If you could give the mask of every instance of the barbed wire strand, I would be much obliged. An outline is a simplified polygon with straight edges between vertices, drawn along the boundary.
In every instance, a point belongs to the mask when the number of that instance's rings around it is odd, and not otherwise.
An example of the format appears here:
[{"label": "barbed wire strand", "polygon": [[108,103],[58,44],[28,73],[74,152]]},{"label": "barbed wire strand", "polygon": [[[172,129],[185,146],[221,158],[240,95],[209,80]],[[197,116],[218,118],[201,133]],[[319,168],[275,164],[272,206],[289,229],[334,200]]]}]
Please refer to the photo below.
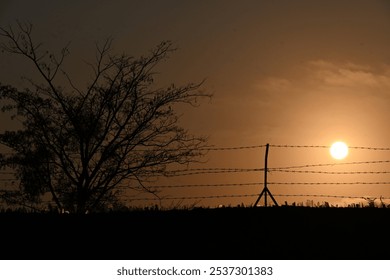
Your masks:
[{"label": "barbed wire strand", "polygon": [[389,174],[390,172],[390,171],[350,171],[346,172],[340,171],[338,172],[334,171],[334,172],[328,171],[324,171],[304,170],[289,170],[277,169],[273,169],[272,172],[277,172],[296,173],[304,173],[323,174],[332,174],[343,175],[362,174]]},{"label": "barbed wire strand", "polygon": [[[171,185],[155,185],[147,186],[151,189],[166,188],[188,188],[211,187],[228,187],[251,186],[260,186],[264,184],[264,182],[250,182],[248,183],[231,183],[209,184],[193,184]],[[366,181],[346,182],[274,182],[270,181],[272,182],[267,182],[268,185],[390,185],[390,181],[378,181],[370,182]],[[122,189],[135,188],[129,186],[121,186],[117,189]],[[1,181],[9,181],[7,180],[0,180]]]},{"label": "barbed wire strand", "polygon": [[[359,171],[341,172],[319,171],[287,171],[287,169],[303,168],[314,167],[321,167],[337,165],[346,165],[369,164],[386,163],[390,163],[390,160],[382,160],[378,161],[364,161],[356,162],[336,163],[314,164],[310,165],[306,165],[292,166],[282,167],[268,168],[268,172],[285,172],[308,173],[313,173],[336,174],[383,174],[390,173],[390,171]],[[265,168],[197,168],[193,169],[184,169],[168,171],[166,172],[166,176],[170,177],[191,175],[206,174],[230,173],[243,172],[263,172]]]},{"label": "barbed wire strand", "polygon": [[[376,161],[360,161],[340,163],[331,163],[313,164],[292,166],[278,167],[272,167],[268,168],[268,172],[279,172],[312,173],[337,174],[383,174],[390,173],[390,171],[359,171],[341,172],[319,171],[313,171],[309,170],[303,171],[294,171],[296,170],[288,171],[287,169],[305,168],[314,167],[320,167],[340,165],[348,165],[371,164],[386,163],[390,163],[390,160],[378,160]],[[198,174],[221,173],[225,173],[248,172],[255,172],[264,171],[264,168],[196,168],[192,169],[183,169],[168,171],[166,172],[168,176],[172,176],[193,175]],[[0,175],[14,175],[18,172],[4,172],[0,171]]]},{"label": "barbed wire strand", "polygon": [[316,167],[334,166],[345,165],[351,165],[370,164],[389,163],[390,163],[390,160],[377,160],[373,161],[356,161],[352,162],[334,163],[326,163],[314,164],[300,165],[292,166],[280,167],[268,168],[269,172],[270,171],[285,169],[305,168]]},{"label": "barbed wire strand", "polygon": [[286,144],[282,145],[278,144],[270,144],[269,147],[280,148],[330,148],[330,146],[318,145],[290,145]]},{"label": "barbed wire strand", "polygon": [[229,173],[250,172],[255,172],[264,171],[264,168],[208,168],[200,169],[202,168],[199,168],[195,169],[185,169],[169,171],[166,172],[166,176],[170,177],[181,176],[193,175],[204,174],[210,174]]},{"label": "barbed wire strand", "polygon": [[[271,147],[280,148],[329,148],[332,146],[320,145],[291,145],[285,144],[283,145],[273,144],[268,145]],[[348,149],[358,149],[371,150],[386,151],[390,151],[390,148],[386,147],[373,147],[355,146],[348,146]]]},{"label": "barbed wire strand", "polygon": [[[239,146],[223,147],[214,146],[199,148],[199,150],[208,151],[219,151],[234,150],[253,149],[262,148],[266,147],[266,143],[262,145],[243,146]],[[330,148],[330,146],[324,145],[300,145],[278,144],[269,144],[269,147],[280,148]],[[378,147],[356,146],[350,146],[347,148],[352,149],[358,149],[373,150],[386,151],[390,151],[390,147]],[[9,155],[15,154],[15,152],[0,152],[0,154]],[[141,150],[136,150],[139,151],[143,151]]]},{"label": "barbed wire strand", "polygon": [[233,150],[251,149],[263,148],[267,146],[265,145],[255,145],[251,146],[242,146],[224,147],[214,147],[200,148],[199,150],[216,151]]},{"label": "barbed wire strand", "polygon": [[[356,199],[360,198],[365,200],[368,198],[372,198],[372,196],[352,196],[334,195],[315,194],[273,194],[273,196],[293,197],[317,197],[336,198],[345,198]],[[380,198],[385,199],[390,199],[390,197],[385,197],[381,196]]]},{"label": "barbed wire strand", "polygon": [[268,185],[390,185],[390,183],[389,181],[379,182],[365,182],[360,181],[356,182],[267,182]]},{"label": "barbed wire strand", "polygon": [[[255,197],[260,195],[258,194],[233,194],[231,195],[223,195],[201,196],[192,196],[170,197],[164,197],[160,199],[156,198],[128,198],[125,200],[136,201],[141,201],[148,200],[152,201],[163,200],[177,200],[200,199],[205,199],[224,198],[247,197]],[[311,194],[273,194],[273,196],[288,197],[315,197],[338,198],[344,198],[359,199],[363,199],[372,198],[372,196],[349,196],[333,195]],[[390,199],[390,197],[380,197],[383,199]]]},{"label": "barbed wire strand", "polygon": [[193,184],[173,185],[164,185],[148,186],[151,188],[183,188],[202,187],[223,187],[242,186],[249,186],[262,185],[265,183],[259,182],[254,182],[250,183],[236,183],[216,184]]},{"label": "barbed wire strand", "polygon": [[[166,188],[188,188],[211,187],[228,187],[251,186],[259,186],[265,184],[262,182],[251,182],[247,183],[238,183],[204,184],[193,184],[171,185],[165,185],[147,186],[151,189]],[[390,184],[390,182],[385,181],[383,182],[267,182],[267,184],[274,185],[360,185],[358,184],[367,185],[377,185],[381,184],[386,185]],[[121,188],[126,189],[126,185]]]}]

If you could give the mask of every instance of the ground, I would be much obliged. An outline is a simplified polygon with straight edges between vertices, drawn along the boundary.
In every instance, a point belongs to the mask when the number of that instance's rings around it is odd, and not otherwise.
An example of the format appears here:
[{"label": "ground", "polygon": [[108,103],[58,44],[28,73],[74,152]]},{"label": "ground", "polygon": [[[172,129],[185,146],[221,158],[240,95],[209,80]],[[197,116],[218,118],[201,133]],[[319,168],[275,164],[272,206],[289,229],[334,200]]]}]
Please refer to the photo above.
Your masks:
[{"label": "ground", "polygon": [[384,257],[382,252],[390,251],[387,227],[390,220],[390,208],[319,208],[297,207],[259,207],[257,208],[235,208],[176,210],[162,211],[154,210],[118,213],[93,214],[81,216],[49,214],[28,214],[4,213],[0,215],[1,239],[4,245],[1,251],[1,259],[220,259],[379,259]]}]

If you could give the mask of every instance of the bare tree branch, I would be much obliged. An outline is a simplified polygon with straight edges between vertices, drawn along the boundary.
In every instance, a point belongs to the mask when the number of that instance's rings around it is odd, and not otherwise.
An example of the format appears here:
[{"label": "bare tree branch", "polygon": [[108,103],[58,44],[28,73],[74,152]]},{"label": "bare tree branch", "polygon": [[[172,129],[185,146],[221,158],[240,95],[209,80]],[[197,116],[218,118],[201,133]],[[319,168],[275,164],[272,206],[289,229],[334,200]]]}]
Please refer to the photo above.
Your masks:
[{"label": "bare tree branch", "polygon": [[[21,179],[20,191],[26,193],[33,199],[49,193],[57,206],[63,210],[80,213],[96,210],[117,203],[123,186],[127,186],[128,191],[139,189],[152,194],[158,198],[161,206],[162,197],[154,190],[146,187],[145,183],[157,177],[166,175],[168,167],[173,164],[187,164],[198,161],[205,152],[202,148],[206,146],[206,138],[189,134],[188,131],[179,126],[180,117],[174,110],[176,104],[184,104],[195,107],[199,105],[198,99],[208,98],[212,96],[201,91],[204,81],[178,86],[173,85],[163,88],[156,88],[154,84],[155,67],[176,50],[169,41],[163,42],[150,51],[148,55],[137,58],[125,55],[111,55],[112,39],[107,39],[102,45],[96,44],[96,57],[93,63],[86,62],[91,67],[92,75],[91,81],[85,89],[77,88],[72,81],[71,77],[62,67],[65,57],[69,55],[68,46],[62,49],[58,57],[42,50],[42,43],[34,44],[32,37],[32,25],[18,23],[16,27],[0,28],[0,37],[6,40],[1,45],[1,49],[5,52],[19,55],[32,62],[38,72],[44,78],[45,84],[40,84],[31,80],[31,89],[21,92],[9,86],[0,86],[0,100],[6,100],[12,103],[2,107],[3,111],[13,111],[22,121],[23,130],[0,134],[0,142],[12,149],[17,156],[4,162],[10,167],[14,166]],[[56,83],[56,78],[59,73],[63,74],[72,92],[67,92]],[[33,174],[43,174],[40,180]]]}]

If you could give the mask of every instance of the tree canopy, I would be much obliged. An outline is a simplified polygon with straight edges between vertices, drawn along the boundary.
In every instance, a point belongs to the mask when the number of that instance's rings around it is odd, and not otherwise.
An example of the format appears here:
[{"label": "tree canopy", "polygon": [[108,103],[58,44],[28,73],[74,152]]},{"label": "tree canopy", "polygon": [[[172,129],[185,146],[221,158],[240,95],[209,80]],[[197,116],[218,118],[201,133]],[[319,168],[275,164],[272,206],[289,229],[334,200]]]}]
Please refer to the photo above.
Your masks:
[{"label": "tree canopy", "polygon": [[[19,121],[22,128],[18,130],[2,131],[0,135],[0,143],[10,149],[13,153],[0,155],[0,167],[14,169],[18,183],[16,189],[1,191],[1,198],[9,203],[17,203],[23,205],[34,205],[44,202],[43,197],[49,197],[53,206],[60,210],[78,213],[83,213],[113,206],[119,201],[123,192],[130,189],[155,192],[144,183],[153,178],[165,175],[170,164],[187,164],[197,160],[203,155],[206,138],[202,136],[195,136],[179,125],[179,116],[175,110],[176,104],[199,105],[199,98],[207,98],[211,96],[200,89],[204,81],[186,84],[181,86],[172,85],[161,88],[154,87],[155,67],[175,50],[171,42],[165,41],[158,45],[145,56],[134,58],[124,54],[118,55],[112,54],[112,39],[96,45],[96,60],[88,64],[91,68],[92,78],[84,89],[76,86],[68,72],[62,67],[64,62],[70,54],[69,47],[64,47],[58,56],[42,49],[42,44],[33,40],[33,25],[29,23],[19,23],[14,27],[0,28],[1,46],[3,53],[19,55],[31,63],[44,81],[40,82],[29,79],[30,86],[22,90],[10,85],[0,84],[0,98],[2,105],[2,112],[12,112],[14,121]],[[57,82],[59,75],[66,79],[66,87]]]}]

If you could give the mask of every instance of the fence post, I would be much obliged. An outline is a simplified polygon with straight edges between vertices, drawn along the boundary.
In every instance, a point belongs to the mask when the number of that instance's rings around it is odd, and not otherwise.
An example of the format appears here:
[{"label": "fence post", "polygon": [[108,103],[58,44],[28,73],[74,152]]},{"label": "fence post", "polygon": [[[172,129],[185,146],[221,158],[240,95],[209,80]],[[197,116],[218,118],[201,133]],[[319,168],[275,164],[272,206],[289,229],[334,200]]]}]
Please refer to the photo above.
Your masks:
[{"label": "fence post", "polygon": [[267,182],[268,164],[268,159],[269,143],[267,143],[266,146],[265,154],[264,167],[264,187],[262,191],[256,201],[254,205],[254,207],[256,207],[259,201],[264,194],[264,204],[266,208],[267,206],[267,194],[269,194],[269,195],[277,207],[278,205],[276,201],[269,190],[267,186]]}]

